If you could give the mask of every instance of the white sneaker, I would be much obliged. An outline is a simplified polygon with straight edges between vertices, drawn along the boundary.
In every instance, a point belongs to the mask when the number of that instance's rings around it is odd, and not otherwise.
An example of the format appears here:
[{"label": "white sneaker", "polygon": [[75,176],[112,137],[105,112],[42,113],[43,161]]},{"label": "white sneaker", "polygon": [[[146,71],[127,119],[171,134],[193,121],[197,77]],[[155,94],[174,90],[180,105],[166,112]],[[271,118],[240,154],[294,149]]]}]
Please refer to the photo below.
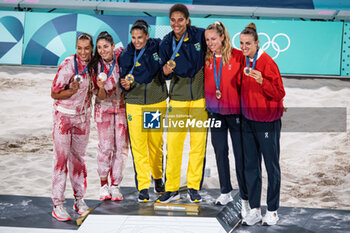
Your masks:
[{"label": "white sneaker", "polygon": [[107,200],[111,198],[111,196],[109,188],[107,184],[105,184],[105,185],[101,187],[99,192],[100,200]]},{"label": "white sneaker", "polygon": [[248,225],[250,226],[255,224],[261,221],[262,219],[261,213],[261,209],[259,208],[255,208],[250,210],[248,215],[244,218],[243,217],[242,224],[244,225]]},{"label": "white sneaker", "polygon": [[61,205],[57,205],[56,208],[55,206],[52,212],[52,216],[56,218],[57,220],[62,221],[66,221],[71,220],[71,217],[63,205],[62,203]]},{"label": "white sneaker", "polygon": [[277,211],[267,211],[265,215],[262,220],[262,224],[268,226],[277,224],[277,223],[279,219]]},{"label": "white sneaker", "polygon": [[216,199],[215,204],[218,205],[225,205],[230,202],[234,200],[233,199],[230,191],[229,193],[223,194],[223,193]]},{"label": "white sneaker", "polygon": [[80,214],[82,214],[88,210],[89,208],[86,204],[84,200],[82,199],[76,199],[74,202],[73,209],[79,213]]},{"label": "white sneaker", "polygon": [[245,200],[241,199],[241,206],[242,204],[241,213],[242,219],[247,217],[248,213],[250,212],[250,208],[248,200]]},{"label": "white sneaker", "polygon": [[123,200],[123,196],[121,192],[120,193],[120,189],[119,186],[112,185],[110,188],[111,195],[112,197],[110,198],[114,201],[118,201]]}]

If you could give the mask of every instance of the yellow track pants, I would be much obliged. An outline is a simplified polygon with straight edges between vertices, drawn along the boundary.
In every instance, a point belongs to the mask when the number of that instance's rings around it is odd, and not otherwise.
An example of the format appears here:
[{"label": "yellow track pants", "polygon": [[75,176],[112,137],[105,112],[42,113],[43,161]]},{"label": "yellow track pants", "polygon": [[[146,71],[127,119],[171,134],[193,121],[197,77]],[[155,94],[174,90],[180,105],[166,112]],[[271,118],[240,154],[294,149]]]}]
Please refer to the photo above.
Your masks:
[{"label": "yellow track pants", "polygon": [[[179,190],[181,174],[181,167],[184,143],[188,130],[190,133],[190,145],[189,160],[187,172],[187,187],[197,190],[200,190],[203,178],[205,162],[205,158],[207,135],[207,128],[195,127],[188,124],[186,128],[186,122],[195,120],[204,122],[204,121],[208,120],[208,114],[205,105],[205,98],[193,101],[178,101],[170,100],[168,110],[167,149],[166,178],[165,191],[169,191],[171,192]],[[179,123],[184,121],[184,127]]]},{"label": "yellow track pants", "polygon": [[162,102],[154,104],[146,105],[126,104],[126,110],[128,121],[128,127],[130,139],[131,151],[132,151],[135,173],[136,186],[138,190],[149,189],[152,175],[154,179],[161,179],[163,172],[163,126],[159,129],[144,129],[144,111],[155,111],[159,110],[161,114],[160,118],[160,122],[163,122],[163,118],[166,113],[166,100],[162,101]]}]

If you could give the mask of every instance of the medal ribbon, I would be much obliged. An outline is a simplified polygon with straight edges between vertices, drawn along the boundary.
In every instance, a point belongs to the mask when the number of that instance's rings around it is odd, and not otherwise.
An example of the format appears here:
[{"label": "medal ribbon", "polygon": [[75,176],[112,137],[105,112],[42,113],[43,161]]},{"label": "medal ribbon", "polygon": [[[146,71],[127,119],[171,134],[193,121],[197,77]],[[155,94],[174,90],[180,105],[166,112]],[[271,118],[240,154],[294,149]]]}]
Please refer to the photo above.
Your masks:
[{"label": "medal ribbon", "polygon": [[146,48],[146,46],[144,46],[141,50],[138,56],[136,56],[136,50],[135,48],[134,57],[134,64],[130,72],[128,73],[131,74],[132,74],[133,71],[136,65],[136,64],[143,54]]},{"label": "medal ribbon", "polygon": [[[259,49],[258,48],[254,56],[253,63],[251,68],[254,70],[255,68],[257,58]],[[250,67],[249,57],[247,55],[246,57],[246,66],[249,67]]]},{"label": "medal ribbon", "polygon": [[75,53],[74,60],[75,70],[75,74],[78,75],[78,74],[81,75],[85,74],[88,68],[88,66],[86,65],[82,73],[79,74],[78,69],[77,60],[76,55]]},{"label": "medal ribbon", "polygon": [[173,52],[172,56],[171,56],[170,60],[174,60],[184,40],[185,36],[187,32],[187,29],[182,36],[177,46],[176,45],[175,36],[173,36],[172,44]]},{"label": "medal ribbon", "polygon": [[[108,77],[111,75],[114,69],[116,63],[115,54],[113,56],[113,61],[110,69],[107,76]],[[101,72],[104,72],[104,64],[102,60],[101,65]]]},{"label": "medal ribbon", "polygon": [[219,72],[219,74],[217,74],[216,65],[216,59],[215,54],[214,52],[213,58],[214,74],[216,89],[216,90],[220,90],[221,76],[222,68],[223,64],[223,60],[221,57]]}]

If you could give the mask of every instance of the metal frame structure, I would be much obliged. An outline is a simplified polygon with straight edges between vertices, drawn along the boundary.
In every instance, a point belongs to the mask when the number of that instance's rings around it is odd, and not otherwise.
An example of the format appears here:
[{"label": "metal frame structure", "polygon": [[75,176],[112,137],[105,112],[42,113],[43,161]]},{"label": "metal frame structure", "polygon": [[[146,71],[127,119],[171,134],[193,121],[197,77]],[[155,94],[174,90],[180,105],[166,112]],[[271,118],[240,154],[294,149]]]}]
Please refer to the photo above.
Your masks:
[{"label": "metal frame structure", "polygon": [[[167,15],[172,4],[137,3],[111,2],[92,1],[72,0],[62,0],[58,1],[46,0],[32,1],[24,0],[10,1],[2,0],[0,3],[0,9],[5,8],[20,11],[30,11],[53,12],[57,10],[81,10],[92,11],[98,14],[105,14],[103,13],[114,14],[112,12],[138,14],[144,14],[150,16],[162,16]],[[344,11],[317,9],[314,10],[306,9],[274,8],[256,7],[215,6],[209,5],[188,5],[188,7],[192,16],[203,17],[207,18],[212,16],[215,17],[221,16],[228,17],[269,18],[288,18],[306,20],[322,20],[326,21],[343,20],[350,20],[350,11]]]}]

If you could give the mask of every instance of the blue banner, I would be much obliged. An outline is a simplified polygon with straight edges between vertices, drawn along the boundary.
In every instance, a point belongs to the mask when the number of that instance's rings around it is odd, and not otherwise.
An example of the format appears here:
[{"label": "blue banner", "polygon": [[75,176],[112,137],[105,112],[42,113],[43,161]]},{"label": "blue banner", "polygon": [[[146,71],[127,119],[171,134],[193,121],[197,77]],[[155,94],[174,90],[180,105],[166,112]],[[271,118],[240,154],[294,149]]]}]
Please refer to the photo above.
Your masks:
[{"label": "blue banner", "polygon": [[127,45],[129,36],[129,25],[134,23],[138,19],[143,19],[147,20],[149,24],[155,24],[155,17],[104,16],[98,15],[95,16],[82,14],[64,14],[26,13],[23,60],[23,64],[34,65],[51,65],[55,66],[60,64],[66,57],[75,53],[75,45],[77,36],[83,32],[89,33],[93,36],[95,44],[97,36],[100,32],[105,31],[109,32],[112,36],[117,47],[124,47]]},{"label": "blue banner", "polygon": [[1,34],[0,41],[0,64],[22,64],[22,57],[21,57],[23,46],[24,22],[25,13],[21,12],[14,12],[0,11],[0,36]]}]

